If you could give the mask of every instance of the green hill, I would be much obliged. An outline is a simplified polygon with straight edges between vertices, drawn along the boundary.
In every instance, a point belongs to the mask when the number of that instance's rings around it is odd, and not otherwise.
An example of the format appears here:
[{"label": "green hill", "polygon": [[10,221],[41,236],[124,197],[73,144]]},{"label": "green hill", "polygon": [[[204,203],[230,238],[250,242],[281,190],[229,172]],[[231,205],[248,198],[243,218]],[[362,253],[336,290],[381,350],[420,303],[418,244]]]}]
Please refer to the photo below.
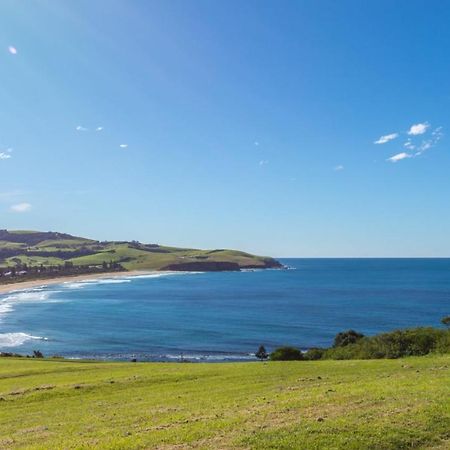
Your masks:
[{"label": "green hill", "polygon": [[126,270],[172,270],[203,271],[234,270],[249,268],[272,268],[281,267],[281,264],[272,258],[252,255],[241,251],[220,249],[216,250],[204,250],[170,247],[153,244],[145,244],[135,241],[98,241],[56,232],[14,231],[0,230],[0,267],[42,267],[58,266],[86,268],[105,265]]},{"label": "green hill", "polygon": [[450,449],[449,356],[429,356],[392,360],[193,364],[167,363],[108,363],[79,361],[0,358],[0,448],[5,449],[145,449],[304,449],[308,450],[335,449],[355,450],[364,449]]}]

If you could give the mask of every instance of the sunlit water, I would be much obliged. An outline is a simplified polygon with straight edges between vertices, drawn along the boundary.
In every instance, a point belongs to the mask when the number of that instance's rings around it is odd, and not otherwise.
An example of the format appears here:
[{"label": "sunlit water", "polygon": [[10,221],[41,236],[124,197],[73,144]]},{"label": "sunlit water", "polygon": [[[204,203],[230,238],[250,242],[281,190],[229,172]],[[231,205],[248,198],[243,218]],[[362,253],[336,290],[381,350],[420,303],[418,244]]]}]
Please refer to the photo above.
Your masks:
[{"label": "sunlit water", "polygon": [[0,297],[0,350],[28,353],[37,348],[47,355],[116,359],[178,360],[181,354],[187,359],[208,361],[250,359],[261,343],[269,350],[287,344],[304,348],[330,345],[336,332],[352,328],[367,334],[403,327],[423,325],[439,326],[440,317],[450,313],[450,259],[290,259],[282,261],[292,270],[279,270],[209,273],[176,273],[83,282],[73,282],[12,293]]}]

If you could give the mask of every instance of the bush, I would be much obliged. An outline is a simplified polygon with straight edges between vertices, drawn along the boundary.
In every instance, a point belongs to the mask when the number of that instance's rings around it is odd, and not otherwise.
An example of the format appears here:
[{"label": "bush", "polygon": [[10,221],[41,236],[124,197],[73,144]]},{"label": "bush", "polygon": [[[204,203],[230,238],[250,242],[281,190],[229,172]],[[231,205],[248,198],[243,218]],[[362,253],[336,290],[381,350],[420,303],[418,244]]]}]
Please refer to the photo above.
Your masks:
[{"label": "bush", "polygon": [[369,359],[388,358],[393,359],[408,356],[419,356],[428,354],[432,352],[450,353],[450,331],[440,329],[420,327],[411,329],[397,330],[392,332],[384,333],[371,337],[365,337],[360,339],[356,342],[344,346],[327,349],[323,355],[323,359]]},{"label": "bush", "polygon": [[364,335],[353,330],[349,330],[347,331],[338,333],[335,338],[334,341],[334,347],[341,347],[356,343],[356,342],[364,337]]},{"label": "bush", "polygon": [[301,360],[305,359],[302,353],[299,349],[292,347],[282,347],[278,348],[270,354],[270,359],[273,361],[284,361]]},{"label": "bush", "polygon": [[440,336],[437,341],[435,351],[438,353],[444,354],[446,353],[450,353],[450,330]]},{"label": "bush", "polygon": [[325,349],[319,348],[311,348],[307,350],[308,351],[304,354],[304,358],[307,360],[320,360],[324,354],[325,353]]}]

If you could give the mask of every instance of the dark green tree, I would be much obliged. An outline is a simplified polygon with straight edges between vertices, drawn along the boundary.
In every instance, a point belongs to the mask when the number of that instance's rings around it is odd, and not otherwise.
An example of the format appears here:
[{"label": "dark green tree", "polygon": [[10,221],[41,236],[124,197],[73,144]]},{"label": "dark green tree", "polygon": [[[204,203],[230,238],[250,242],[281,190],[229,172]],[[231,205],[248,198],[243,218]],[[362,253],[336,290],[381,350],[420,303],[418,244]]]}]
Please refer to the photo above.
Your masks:
[{"label": "dark green tree", "polygon": [[269,356],[264,346],[262,345],[260,345],[257,352],[255,354],[256,357],[261,360],[266,360]]},{"label": "dark green tree", "polygon": [[450,328],[450,316],[446,316],[442,318],[441,321],[442,324]]}]

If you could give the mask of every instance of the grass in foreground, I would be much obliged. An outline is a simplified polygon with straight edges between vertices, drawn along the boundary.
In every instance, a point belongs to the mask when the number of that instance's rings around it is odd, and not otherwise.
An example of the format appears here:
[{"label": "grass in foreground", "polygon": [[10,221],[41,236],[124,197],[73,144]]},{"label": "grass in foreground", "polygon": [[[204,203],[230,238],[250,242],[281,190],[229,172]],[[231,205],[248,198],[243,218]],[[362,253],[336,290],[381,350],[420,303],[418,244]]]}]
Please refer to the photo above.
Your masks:
[{"label": "grass in foreground", "polygon": [[182,448],[224,449],[235,448],[270,449],[355,449],[450,448],[449,355],[419,357],[395,360],[290,362],[214,364],[141,363],[112,363],[14,359],[4,358],[0,359],[0,448],[107,448],[116,449],[159,448],[163,449]]}]

